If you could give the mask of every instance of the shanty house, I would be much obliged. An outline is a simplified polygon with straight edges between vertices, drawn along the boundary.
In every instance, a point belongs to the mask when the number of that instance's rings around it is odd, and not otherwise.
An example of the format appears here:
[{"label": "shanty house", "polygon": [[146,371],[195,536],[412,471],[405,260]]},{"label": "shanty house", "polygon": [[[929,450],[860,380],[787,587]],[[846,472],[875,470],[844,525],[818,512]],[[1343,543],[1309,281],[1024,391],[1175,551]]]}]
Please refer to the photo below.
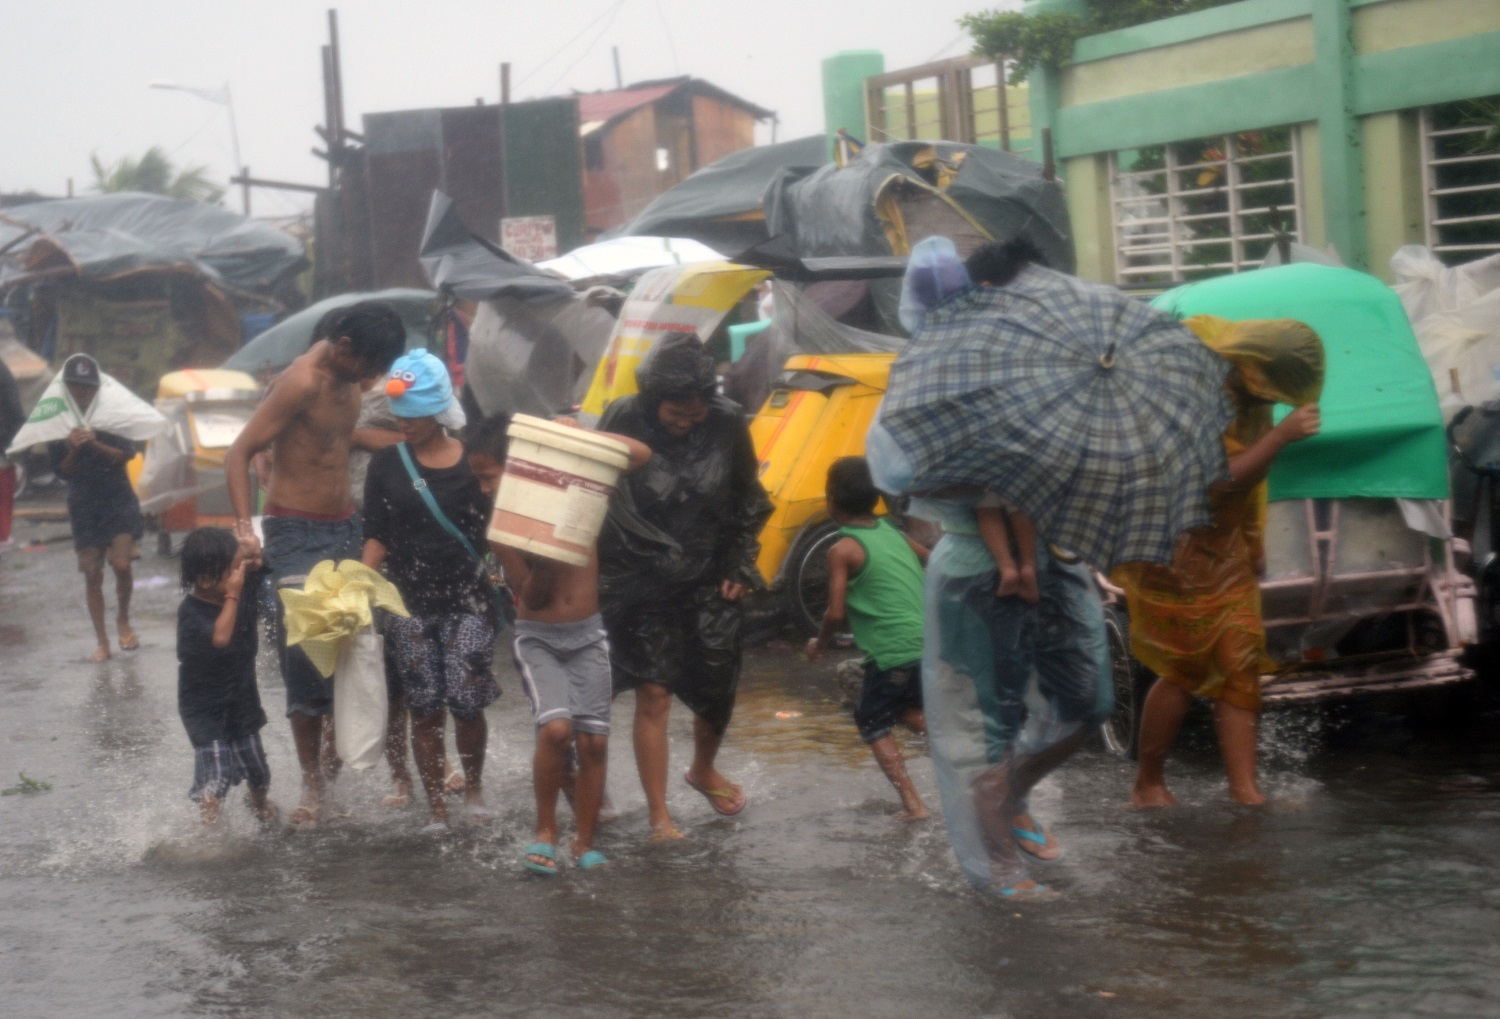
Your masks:
[{"label": "shanty house", "polygon": [[705,81],[688,76],[641,83],[622,89],[576,96],[583,150],[586,238],[592,238],[635,217],[651,200],[701,167],[730,154],[754,146],[754,124],[773,119],[775,113],[733,95]]}]

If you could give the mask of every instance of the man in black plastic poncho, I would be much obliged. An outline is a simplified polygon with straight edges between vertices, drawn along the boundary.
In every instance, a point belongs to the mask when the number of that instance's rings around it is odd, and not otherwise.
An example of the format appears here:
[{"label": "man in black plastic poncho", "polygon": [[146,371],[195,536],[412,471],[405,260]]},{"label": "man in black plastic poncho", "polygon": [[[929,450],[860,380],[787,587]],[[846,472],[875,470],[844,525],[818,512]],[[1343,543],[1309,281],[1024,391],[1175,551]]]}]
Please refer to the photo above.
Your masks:
[{"label": "man in black plastic poncho", "polygon": [[599,429],[638,438],[654,451],[650,462],[621,480],[600,540],[601,608],[610,640],[614,691],[636,690],[635,753],[648,805],[653,842],[681,838],[665,804],[668,764],[667,721],[674,693],[694,712],[694,759],[683,777],[721,815],[737,815],[746,805],[744,790],[718,772],[714,762],[733,710],[741,662],[742,595],[757,579],[758,534],[772,508],[757,478],[758,466],[746,421],[739,406],[717,394],[714,361],[694,334],[678,333],[661,338],[637,370],[638,393],[610,404]]}]

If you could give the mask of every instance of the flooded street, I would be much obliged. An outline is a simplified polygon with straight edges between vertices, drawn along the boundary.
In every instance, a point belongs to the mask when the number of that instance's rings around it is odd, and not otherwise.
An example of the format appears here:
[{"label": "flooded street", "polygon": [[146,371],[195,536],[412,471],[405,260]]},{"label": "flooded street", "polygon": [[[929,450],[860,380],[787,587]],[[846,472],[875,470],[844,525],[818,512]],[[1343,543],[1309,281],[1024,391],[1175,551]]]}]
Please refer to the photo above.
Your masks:
[{"label": "flooded street", "polygon": [[[751,797],[743,816],[720,819],[678,779],[670,801],[687,842],[650,846],[629,740],[630,698],[617,702],[609,787],[622,815],[600,837],[613,869],[538,880],[518,867],[531,827],[530,717],[507,658],[491,723],[487,784],[499,821],[436,839],[418,836],[424,811],[381,812],[384,770],[341,776],[334,794],[352,818],[306,834],[258,831],[234,792],[223,836],[195,837],[191,752],[175,710],[175,562],[149,554],[138,564],[135,618],[143,649],[99,666],[82,663],[92,644],[72,552],[64,537],[41,551],[16,551],[0,572],[0,786],[26,775],[52,784],[50,792],[0,797],[0,999],[6,1016],[624,1016],[1500,1016],[1500,742],[1493,716],[1461,735],[1422,730],[1386,705],[1285,711],[1269,716],[1263,758],[1271,809],[1244,810],[1227,805],[1210,734],[1199,726],[1172,772],[1184,809],[1154,814],[1126,808],[1131,766],[1091,746],[1040,789],[1032,804],[1067,846],[1066,859],[1037,875],[1062,893],[1053,903],[990,902],[968,890],[939,823],[899,825],[896,799],[841,708],[832,670],[771,649],[751,657],[721,766]],[[296,803],[296,770],[280,680],[262,661],[273,798],[287,811]],[[674,766],[686,766],[690,715],[679,706],[672,717]],[[936,807],[931,768],[917,743],[908,745],[919,790]],[[17,542],[66,534],[66,524],[18,523]]]}]

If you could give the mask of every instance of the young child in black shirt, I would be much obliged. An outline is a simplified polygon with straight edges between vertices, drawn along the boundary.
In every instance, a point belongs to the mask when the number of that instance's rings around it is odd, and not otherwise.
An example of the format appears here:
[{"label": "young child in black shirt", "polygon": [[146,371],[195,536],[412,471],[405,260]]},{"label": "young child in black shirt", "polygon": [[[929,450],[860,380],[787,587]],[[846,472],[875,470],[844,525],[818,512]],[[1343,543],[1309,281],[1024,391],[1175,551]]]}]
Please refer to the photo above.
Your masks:
[{"label": "young child in black shirt", "polygon": [[194,781],[188,796],[199,803],[204,826],[214,825],[230,787],[245,782],[252,813],[263,822],[274,821],[279,811],[268,797],[270,774],[259,732],[267,720],[259,699],[255,670],[258,643],[256,591],[263,564],[245,558],[234,535],[225,528],[203,527],[190,533],[181,551],[181,587],[186,594],[179,608],[177,642],[179,665],[178,710],[194,750]]}]

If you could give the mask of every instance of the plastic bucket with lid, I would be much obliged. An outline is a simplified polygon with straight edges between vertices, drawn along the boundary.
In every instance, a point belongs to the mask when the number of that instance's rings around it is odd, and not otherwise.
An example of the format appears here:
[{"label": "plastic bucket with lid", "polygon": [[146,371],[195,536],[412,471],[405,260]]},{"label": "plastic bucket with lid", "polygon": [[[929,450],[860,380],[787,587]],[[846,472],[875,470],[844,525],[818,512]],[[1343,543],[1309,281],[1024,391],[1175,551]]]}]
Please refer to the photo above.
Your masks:
[{"label": "plastic bucket with lid", "polygon": [[566,563],[586,566],[607,513],[610,496],[621,473],[628,464],[628,450],[622,443],[583,429],[555,424],[538,418],[516,414],[510,425],[507,457],[488,533],[490,540]]}]

